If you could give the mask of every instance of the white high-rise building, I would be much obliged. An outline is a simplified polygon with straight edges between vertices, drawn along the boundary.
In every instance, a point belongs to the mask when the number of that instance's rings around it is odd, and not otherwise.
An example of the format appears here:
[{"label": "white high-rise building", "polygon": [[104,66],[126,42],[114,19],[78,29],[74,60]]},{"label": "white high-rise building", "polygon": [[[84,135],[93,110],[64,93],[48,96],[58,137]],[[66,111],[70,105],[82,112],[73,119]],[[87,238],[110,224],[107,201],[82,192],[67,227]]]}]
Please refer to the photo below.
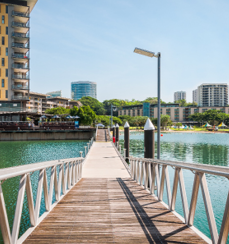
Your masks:
[{"label": "white high-rise building", "polygon": [[198,103],[198,89],[194,89],[196,90],[193,90],[192,95],[192,99],[193,103]]},{"label": "white high-rise building", "polygon": [[225,106],[228,104],[228,85],[225,83],[205,83],[198,86],[197,93],[197,100],[198,106],[210,107]]},{"label": "white high-rise building", "polygon": [[176,91],[178,92],[174,92],[174,102],[180,100],[185,99],[186,101],[186,92],[184,91]]}]

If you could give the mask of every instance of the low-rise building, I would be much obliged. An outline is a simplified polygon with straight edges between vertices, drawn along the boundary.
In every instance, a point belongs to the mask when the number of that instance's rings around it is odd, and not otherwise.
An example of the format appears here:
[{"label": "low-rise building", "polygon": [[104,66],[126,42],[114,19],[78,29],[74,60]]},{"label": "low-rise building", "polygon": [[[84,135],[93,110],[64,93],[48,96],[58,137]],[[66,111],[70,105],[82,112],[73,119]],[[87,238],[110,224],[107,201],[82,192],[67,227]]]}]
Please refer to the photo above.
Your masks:
[{"label": "low-rise building", "polygon": [[[171,120],[174,122],[188,122],[189,120],[189,116],[195,113],[201,113],[211,109],[221,110],[223,112],[229,114],[229,107],[225,106],[219,107],[198,107],[192,106],[184,107],[180,107],[179,104],[173,103],[175,104],[161,104],[161,114],[165,115],[169,115]],[[124,106],[120,109],[118,111],[118,116],[123,115],[128,115],[132,117],[137,116],[146,116],[154,118],[157,118],[158,107],[157,104],[155,104],[143,103],[142,105]]]}]

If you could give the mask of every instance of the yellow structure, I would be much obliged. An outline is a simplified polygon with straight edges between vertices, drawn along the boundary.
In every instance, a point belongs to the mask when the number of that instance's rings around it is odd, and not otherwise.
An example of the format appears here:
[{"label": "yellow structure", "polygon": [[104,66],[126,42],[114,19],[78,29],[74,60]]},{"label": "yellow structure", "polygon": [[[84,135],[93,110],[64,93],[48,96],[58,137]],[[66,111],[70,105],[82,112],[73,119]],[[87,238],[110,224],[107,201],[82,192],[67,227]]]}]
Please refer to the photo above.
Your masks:
[{"label": "yellow structure", "polygon": [[29,45],[30,41],[30,13],[38,0],[0,0],[0,101],[4,101],[8,102],[8,106],[10,102],[15,103],[21,103],[21,107],[25,107],[26,102],[29,98],[28,93],[29,95],[30,80],[29,73],[30,67],[29,63],[30,59],[29,55],[30,47]]},{"label": "yellow structure", "polygon": [[8,100],[8,5],[4,4],[0,4],[0,18],[1,16],[0,22],[1,20],[0,27],[0,73],[0,78],[1,76],[0,85],[0,100]]}]

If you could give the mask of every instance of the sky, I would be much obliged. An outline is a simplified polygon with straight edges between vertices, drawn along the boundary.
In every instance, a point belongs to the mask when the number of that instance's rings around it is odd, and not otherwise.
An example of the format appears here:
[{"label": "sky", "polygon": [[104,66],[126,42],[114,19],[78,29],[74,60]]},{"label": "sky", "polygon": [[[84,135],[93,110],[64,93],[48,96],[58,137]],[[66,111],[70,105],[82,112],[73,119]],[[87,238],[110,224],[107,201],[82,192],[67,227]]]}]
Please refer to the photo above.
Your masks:
[{"label": "sky", "polygon": [[62,96],[71,97],[71,81],[92,81],[97,83],[97,99],[101,102],[108,99],[114,99],[143,100],[148,97],[157,97],[157,58],[152,58],[133,53],[135,47],[161,53],[161,100],[168,102],[173,102],[174,92],[182,90],[187,92],[187,101],[192,103],[192,91],[203,83],[229,83],[229,0],[194,0],[190,1],[184,0],[146,0],[142,1],[136,0],[39,0],[31,13],[30,52],[30,81],[31,91],[45,93],[62,89]]}]

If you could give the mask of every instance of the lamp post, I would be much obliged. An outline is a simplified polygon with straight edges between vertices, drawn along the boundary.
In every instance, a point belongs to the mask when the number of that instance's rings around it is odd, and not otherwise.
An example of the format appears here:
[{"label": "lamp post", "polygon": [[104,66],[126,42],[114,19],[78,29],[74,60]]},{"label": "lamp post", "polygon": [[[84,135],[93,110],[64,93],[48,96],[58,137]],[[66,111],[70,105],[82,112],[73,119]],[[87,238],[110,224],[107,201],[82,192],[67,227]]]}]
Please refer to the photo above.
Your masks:
[{"label": "lamp post", "polygon": [[116,111],[117,108],[113,106],[112,102],[111,104],[111,124],[110,128],[112,128],[113,122],[113,111]]},{"label": "lamp post", "polygon": [[161,91],[160,82],[160,63],[161,53],[159,52],[156,54],[153,52],[145,50],[139,48],[135,48],[134,51],[134,52],[145,56],[152,57],[150,58],[154,57],[158,58],[158,95],[157,93],[158,99],[158,114],[157,119],[158,117],[157,126],[157,159],[160,159],[160,122],[161,112],[160,95],[160,89]]}]

